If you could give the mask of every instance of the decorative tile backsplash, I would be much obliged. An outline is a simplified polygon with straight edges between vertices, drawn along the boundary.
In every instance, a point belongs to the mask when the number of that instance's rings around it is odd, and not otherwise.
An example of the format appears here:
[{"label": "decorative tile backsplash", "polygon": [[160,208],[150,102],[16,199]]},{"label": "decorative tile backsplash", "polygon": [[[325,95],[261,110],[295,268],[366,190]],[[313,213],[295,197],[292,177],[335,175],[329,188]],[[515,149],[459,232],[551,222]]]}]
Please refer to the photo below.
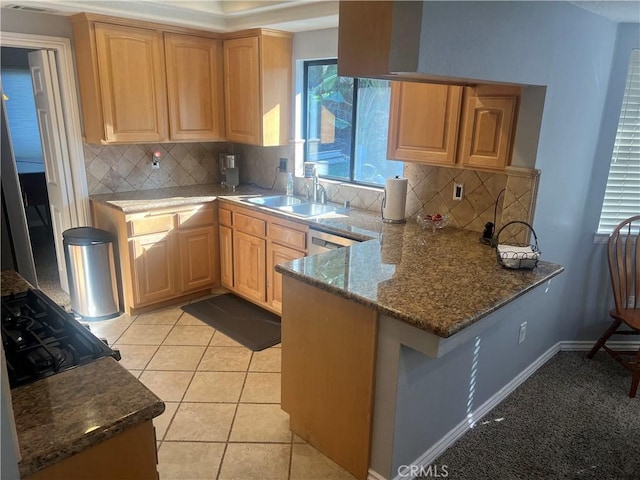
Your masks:
[{"label": "decorative tile backsplash", "polygon": [[[253,184],[279,192],[285,192],[286,175],[278,171],[279,158],[287,158],[289,172],[294,170],[294,146],[263,147],[226,143],[176,143],[172,144],[124,145],[105,146],[84,144],[84,151],[89,193],[96,194],[151,189],[175,186],[216,183],[220,182],[219,157],[221,152],[235,153],[242,184]],[[539,171],[509,170],[504,173],[492,173],[443,167],[428,166],[415,163],[405,163],[404,175],[408,180],[406,218],[414,218],[419,213],[438,213],[449,216],[451,225],[482,233],[487,222],[494,222],[494,209],[498,228],[512,220],[531,222],[536,198]],[[345,183],[320,181],[325,187],[329,201],[340,204],[346,201],[353,207],[380,212],[384,194],[381,189],[355,186]],[[508,240],[526,241],[530,232],[525,228],[509,227]],[[464,187],[463,200],[453,200],[454,183],[462,183]],[[305,178],[295,178],[295,192],[300,195],[305,195]],[[161,151],[160,169],[151,169],[151,158],[154,151]],[[500,197],[496,210],[496,199],[504,189],[504,194]]]},{"label": "decorative tile backsplash", "polygon": [[[220,181],[219,158],[220,152],[232,152],[233,145],[226,143],[177,143],[173,144],[90,145],[84,144],[84,155],[89,193],[95,194],[142,190],[185,185],[216,183]],[[151,169],[152,155],[156,150],[161,153],[159,169]]]}]

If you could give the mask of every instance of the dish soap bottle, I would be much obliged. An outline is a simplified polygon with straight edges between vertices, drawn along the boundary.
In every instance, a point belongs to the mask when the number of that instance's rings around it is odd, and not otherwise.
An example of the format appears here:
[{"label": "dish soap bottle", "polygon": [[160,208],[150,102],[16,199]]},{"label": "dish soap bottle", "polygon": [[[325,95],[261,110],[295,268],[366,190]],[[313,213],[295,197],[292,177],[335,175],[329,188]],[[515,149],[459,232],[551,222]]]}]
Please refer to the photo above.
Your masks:
[{"label": "dish soap bottle", "polygon": [[286,195],[289,196],[293,196],[294,192],[294,182],[293,173],[289,172],[287,173],[286,188]]}]

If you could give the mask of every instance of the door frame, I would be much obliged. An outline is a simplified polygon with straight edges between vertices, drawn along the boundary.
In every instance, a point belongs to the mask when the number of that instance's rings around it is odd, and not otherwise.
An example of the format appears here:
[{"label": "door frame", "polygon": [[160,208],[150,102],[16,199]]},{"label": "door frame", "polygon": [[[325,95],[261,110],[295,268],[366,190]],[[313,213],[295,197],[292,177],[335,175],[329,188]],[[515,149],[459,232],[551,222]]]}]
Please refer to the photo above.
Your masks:
[{"label": "door frame", "polygon": [[82,133],[80,123],[79,100],[77,90],[72,48],[70,39],[66,38],[7,32],[2,32],[0,39],[0,45],[6,47],[25,48],[39,50],[54,50],[59,78],[61,98],[68,152],[69,165],[59,165],[60,171],[65,172],[69,202],[69,213],[73,227],[90,225],[90,214],[88,190],[83,148]]}]

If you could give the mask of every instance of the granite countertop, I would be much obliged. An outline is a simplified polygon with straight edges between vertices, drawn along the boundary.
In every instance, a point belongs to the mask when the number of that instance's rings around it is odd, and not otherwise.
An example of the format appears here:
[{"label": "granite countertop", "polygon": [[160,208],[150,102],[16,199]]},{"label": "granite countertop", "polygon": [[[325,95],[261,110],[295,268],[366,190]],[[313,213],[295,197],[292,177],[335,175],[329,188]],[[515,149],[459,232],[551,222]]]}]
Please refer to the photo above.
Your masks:
[{"label": "granite countertop", "polygon": [[382,313],[401,320],[446,339],[563,271],[564,267],[541,260],[534,270],[508,270],[497,264],[495,250],[478,242],[479,233],[450,227],[434,232],[424,230],[412,221],[403,225],[381,224],[377,239],[319,255],[299,259],[276,267],[278,272],[368,306]]},{"label": "granite countertop", "polygon": [[105,357],[90,363],[11,390],[14,415],[22,459],[19,463],[20,474],[23,478],[116,435],[127,429],[161,414],[164,410],[164,403],[111,357]]},{"label": "granite countertop", "polygon": [[[106,357],[11,390],[12,404],[21,457],[18,467],[22,479],[118,434],[127,429],[161,414],[165,408],[164,403],[145,386],[111,357]],[[23,292],[34,287],[14,271],[2,271],[0,278],[2,296]]]}]

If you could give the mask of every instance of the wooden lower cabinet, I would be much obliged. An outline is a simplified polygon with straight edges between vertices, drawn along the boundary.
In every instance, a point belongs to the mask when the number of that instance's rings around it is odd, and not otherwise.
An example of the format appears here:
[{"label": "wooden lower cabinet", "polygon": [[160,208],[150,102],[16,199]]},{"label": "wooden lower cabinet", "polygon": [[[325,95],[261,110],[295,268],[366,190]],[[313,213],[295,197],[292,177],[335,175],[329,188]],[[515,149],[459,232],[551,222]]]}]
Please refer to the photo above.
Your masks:
[{"label": "wooden lower cabinet", "polygon": [[28,477],[24,480],[111,480],[115,479],[130,480],[142,479],[153,480],[158,480],[156,442],[155,431],[150,419],[83,451],[63,460]]},{"label": "wooden lower cabinet", "polygon": [[173,236],[169,234],[159,234],[135,238],[130,241],[134,293],[137,304],[149,304],[169,298],[176,294],[175,257],[175,249]]},{"label": "wooden lower cabinet", "polygon": [[222,286],[232,289],[234,286],[234,275],[233,252],[233,231],[231,227],[220,225],[219,229],[220,245],[220,259],[221,281]]},{"label": "wooden lower cabinet", "polygon": [[213,226],[208,227],[196,228],[177,232],[179,256],[180,261],[179,268],[181,273],[180,278],[180,292],[188,292],[208,287],[217,282],[218,278],[216,260],[215,262],[216,243],[215,230]]},{"label": "wooden lower cabinet", "polygon": [[296,250],[276,244],[270,243],[267,248],[267,270],[268,274],[267,285],[267,294],[268,302],[272,308],[278,311],[282,312],[282,275],[274,269],[277,264],[288,262],[305,256],[305,252]]},{"label": "wooden lower cabinet", "polygon": [[241,294],[251,299],[261,303],[266,302],[266,240],[235,230],[233,238],[234,285],[234,288]]},{"label": "wooden lower cabinet", "polygon": [[202,293],[219,284],[219,254],[217,206],[212,203],[187,206],[181,208],[156,210],[128,214],[104,204],[92,201],[93,225],[113,234],[116,239],[114,247],[116,259],[118,280],[121,285],[121,299],[125,313],[135,313]]}]

